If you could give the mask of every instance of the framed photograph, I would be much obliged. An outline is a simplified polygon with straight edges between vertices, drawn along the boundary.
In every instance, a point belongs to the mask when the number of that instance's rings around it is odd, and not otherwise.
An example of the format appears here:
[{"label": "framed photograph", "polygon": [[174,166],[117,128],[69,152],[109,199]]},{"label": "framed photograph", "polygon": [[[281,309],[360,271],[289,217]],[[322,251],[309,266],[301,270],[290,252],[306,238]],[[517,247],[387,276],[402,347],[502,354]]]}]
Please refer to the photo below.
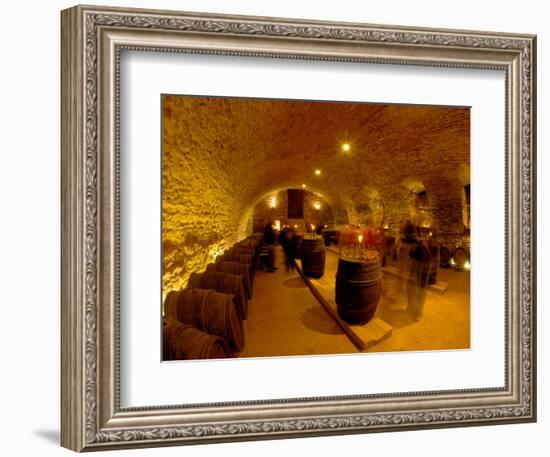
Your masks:
[{"label": "framed photograph", "polygon": [[524,422],[536,421],[536,159],[536,37],[531,35],[83,6],[62,11],[62,446],[78,451]]}]

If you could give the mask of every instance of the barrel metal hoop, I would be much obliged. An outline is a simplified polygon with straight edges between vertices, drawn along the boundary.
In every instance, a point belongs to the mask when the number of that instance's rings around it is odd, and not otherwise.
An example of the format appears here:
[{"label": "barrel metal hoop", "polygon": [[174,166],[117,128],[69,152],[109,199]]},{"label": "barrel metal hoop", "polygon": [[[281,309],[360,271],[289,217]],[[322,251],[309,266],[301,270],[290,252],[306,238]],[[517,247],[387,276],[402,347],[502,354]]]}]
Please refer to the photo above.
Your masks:
[{"label": "barrel metal hoop", "polygon": [[205,290],[202,301],[201,306],[201,313],[202,329],[205,333],[206,331],[206,313],[205,311],[207,298],[209,294],[210,290]]}]

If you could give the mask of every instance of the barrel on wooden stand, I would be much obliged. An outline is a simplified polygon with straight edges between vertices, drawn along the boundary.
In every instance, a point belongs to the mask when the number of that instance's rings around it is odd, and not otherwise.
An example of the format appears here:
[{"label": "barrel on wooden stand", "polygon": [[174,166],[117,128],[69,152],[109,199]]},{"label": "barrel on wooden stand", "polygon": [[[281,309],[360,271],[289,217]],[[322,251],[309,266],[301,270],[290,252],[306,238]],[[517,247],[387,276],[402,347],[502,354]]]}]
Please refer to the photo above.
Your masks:
[{"label": "barrel on wooden stand", "polygon": [[246,293],[244,287],[244,280],[242,275],[238,275],[225,272],[212,271],[200,273],[192,273],[189,278],[188,284],[188,288],[192,288],[211,289],[221,293],[233,294],[239,315],[242,319],[246,319],[248,311],[248,305]]},{"label": "barrel on wooden stand", "polygon": [[165,300],[165,312],[167,317],[192,325],[200,330],[210,334],[219,336],[225,340],[232,351],[239,352],[244,348],[244,339],[243,322],[239,316],[234,302],[233,295],[220,293],[207,289],[190,288],[179,291],[170,291]]},{"label": "barrel on wooden stand", "polygon": [[189,324],[182,323],[170,318],[163,318],[163,360],[181,360],[226,358],[230,356],[230,351],[224,339],[217,336],[205,333]]},{"label": "barrel on wooden stand", "polygon": [[354,324],[363,324],[369,322],[375,314],[381,291],[381,280],[382,276],[381,271],[380,260],[378,257],[374,260],[363,261],[340,258],[336,277],[336,299],[338,315],[345,321]]},{"label": "barrel on wooden stand", "polygon": [[315,238],[303,238],[301,244],[301,258],[302,270],[305,276],[313,278],[320,278],[324,275],[326,254],[323,244],[323,240],[320,236]]}]

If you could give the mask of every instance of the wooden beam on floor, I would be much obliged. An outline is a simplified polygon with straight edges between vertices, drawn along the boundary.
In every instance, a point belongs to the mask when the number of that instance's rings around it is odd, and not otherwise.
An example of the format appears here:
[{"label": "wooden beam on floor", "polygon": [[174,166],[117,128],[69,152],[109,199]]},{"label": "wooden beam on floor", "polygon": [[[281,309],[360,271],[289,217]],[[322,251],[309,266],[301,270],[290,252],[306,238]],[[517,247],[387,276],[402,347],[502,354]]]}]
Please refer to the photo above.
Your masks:
[{"label": "wooden beam on floor", "polygon": [[337,324],[355,346],[361,351],[365,349],[364,343],[350,328],[347,323],[340,319],[336,312],[311,282],[310,279],[305,276],[300,266],[294,261],[294,265],[296,270],[312,293],[327,313]]}]

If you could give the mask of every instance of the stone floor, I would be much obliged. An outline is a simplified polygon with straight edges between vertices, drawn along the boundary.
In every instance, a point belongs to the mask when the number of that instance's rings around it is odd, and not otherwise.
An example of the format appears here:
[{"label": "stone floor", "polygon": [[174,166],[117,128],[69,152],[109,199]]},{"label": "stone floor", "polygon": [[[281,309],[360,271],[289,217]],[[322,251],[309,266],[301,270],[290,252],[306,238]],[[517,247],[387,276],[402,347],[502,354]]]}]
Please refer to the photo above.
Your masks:
[{"label": "stone floor", "polygon": [[353,353],[358,351],[338,326],[321,307],[297,272],[293,270],[286,272],[282,250],[277,249],[277,272],[257,271],[254,282],[254,297],[249,303],[248,319],[244,322],[245,330],[245,350],[238,356],[245,357],[301,355],[320,354]]},{"label": "stone floor", "polygon": [[[245,348],[240,357],[354,353],[359,352],[336,323],[324,310],[297,273],[293,271],[287,272],[284,266],[282,251],[278,248],[277,255],[278,270],[274,273],[258,271],[254,284],[254,297],[249,304],[249,316],[245,323]],[[469,273],[450,270],[440,270],[439,279],[448,283],[448,289],[444,294],[428,291],[422,320],[414,323],[405,310],[407,303],[407,285],[405,280],[387,274],[383,276],[382,295],[375,316],[393,327],[392,336],[367,349],[366,352],[385,352],[410,350],[465,349],[470,347],[470,315],[469,298],[470,286]],[[338,257],[335,253],[327,251],[325,274],[321,279],[312,282],[327,300],[334,300],[334,286]],[[397,265],[405,271],[407,266]]]}]

